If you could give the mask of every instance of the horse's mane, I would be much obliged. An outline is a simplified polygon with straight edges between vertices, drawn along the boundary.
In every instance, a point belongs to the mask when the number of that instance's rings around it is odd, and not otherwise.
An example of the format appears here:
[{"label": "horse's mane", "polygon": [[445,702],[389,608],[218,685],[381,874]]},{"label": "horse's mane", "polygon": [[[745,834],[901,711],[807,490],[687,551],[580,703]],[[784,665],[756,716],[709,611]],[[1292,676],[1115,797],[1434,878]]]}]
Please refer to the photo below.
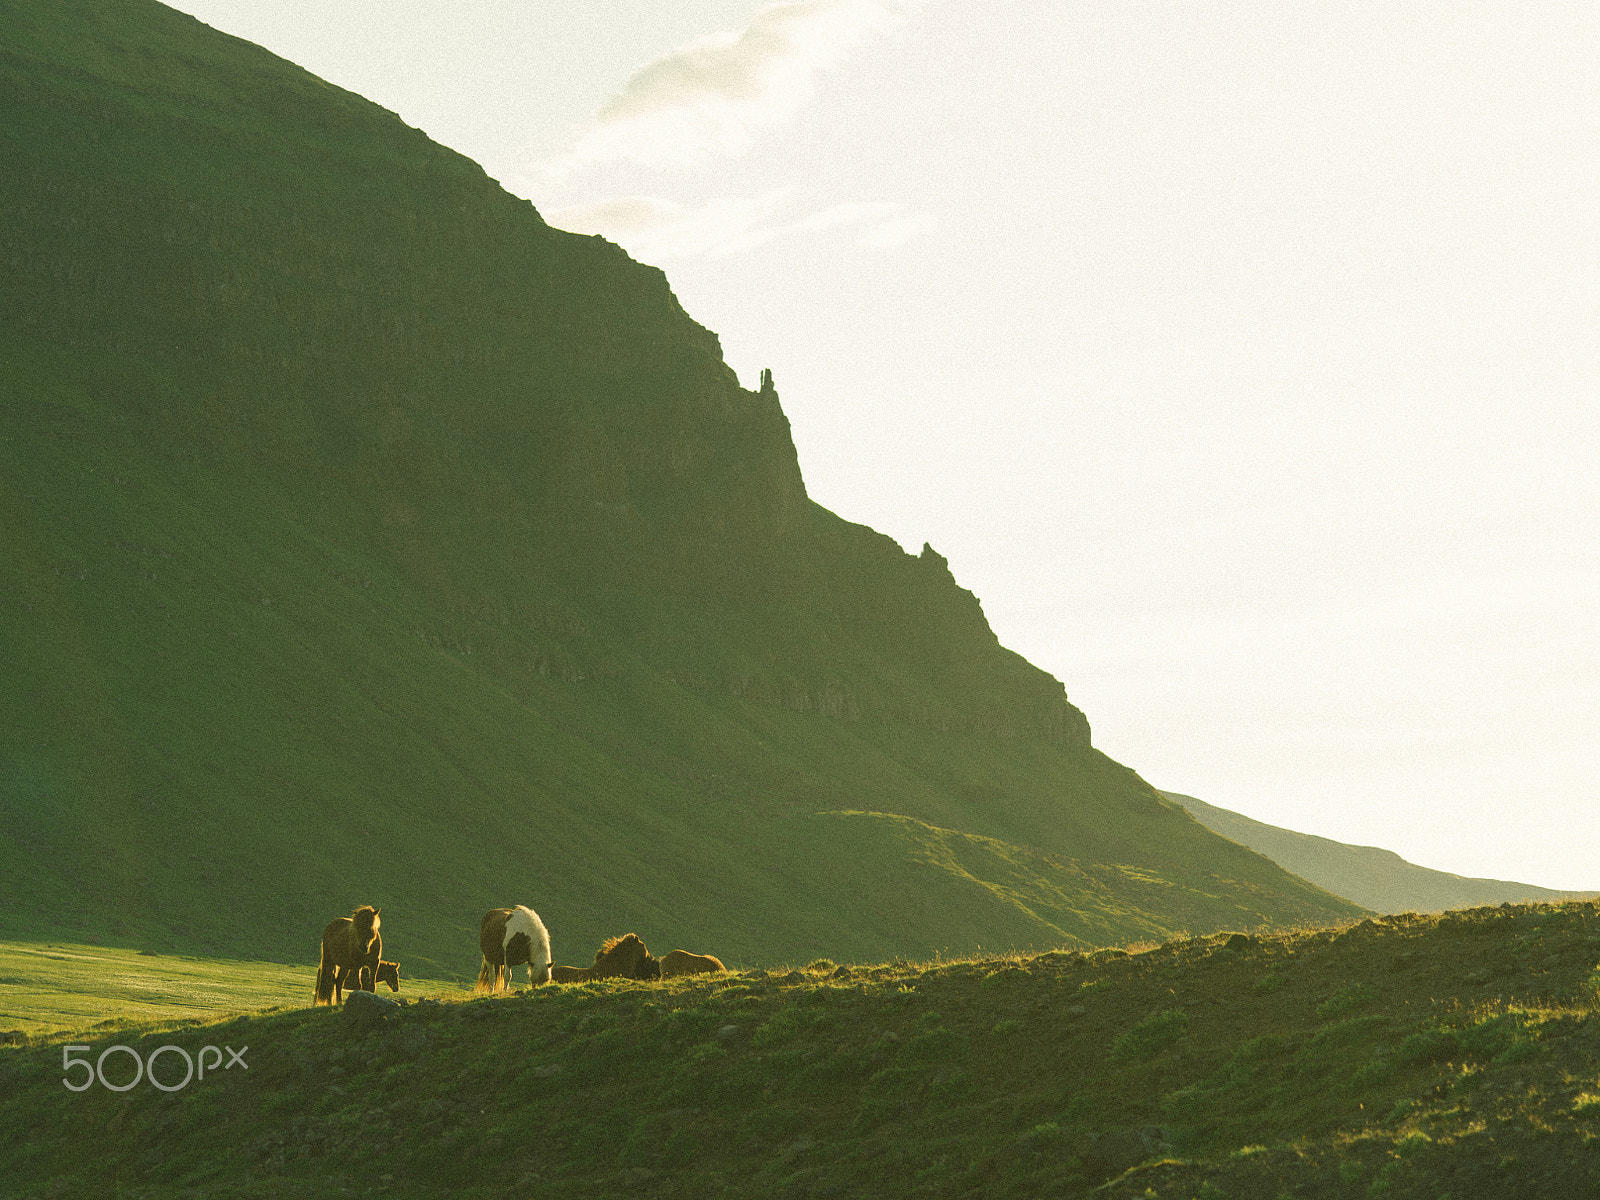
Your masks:
[{"label": "horse's mane", "polygon": [[612,937],[605,941],[595,955],[594,961],[597,966],[604,958],[608,957],[620,947],[631,940],[642,948],[644,944],[635,933],[630,932],[626,934]]},{"label": "horse's mane", "polygon": [[642,939],[635,933],[630,933],[607,939],[596,953],[594,963],[597,968],[608,959],[627,964],[622,973],[628,977],[638,979],[659,977],[659,962],[651,955]]}]

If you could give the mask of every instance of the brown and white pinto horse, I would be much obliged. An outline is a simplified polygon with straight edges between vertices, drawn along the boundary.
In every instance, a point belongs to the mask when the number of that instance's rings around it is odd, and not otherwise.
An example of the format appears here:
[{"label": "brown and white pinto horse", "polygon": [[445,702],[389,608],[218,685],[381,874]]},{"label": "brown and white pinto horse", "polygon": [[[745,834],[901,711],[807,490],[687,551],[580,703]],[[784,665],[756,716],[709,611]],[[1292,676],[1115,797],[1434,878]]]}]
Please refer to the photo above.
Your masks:
[{"label": "brown and white pinto horse", "polygon": [[526,906],[517,905],[511,908],[490,910],[483,917],[480,926],[480,947],[483,957],[475,990],[494,992],[510,986],[513,966],[527,963],[530,986],[549,982],[551,955],[549,935],[538,915]]}]

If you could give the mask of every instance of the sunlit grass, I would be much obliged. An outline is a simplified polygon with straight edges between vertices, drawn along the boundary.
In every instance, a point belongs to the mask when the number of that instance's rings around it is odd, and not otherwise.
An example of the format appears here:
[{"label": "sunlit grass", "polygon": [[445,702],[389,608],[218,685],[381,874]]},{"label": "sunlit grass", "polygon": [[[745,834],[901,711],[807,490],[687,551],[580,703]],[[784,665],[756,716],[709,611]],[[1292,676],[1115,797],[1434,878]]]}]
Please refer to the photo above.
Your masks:
[{"label": "sunlit grass", "polygon": [[[177,1021],[211,1021],[223,1016],[305,1006],[311,1003],[316,966],[148,954],[125,949],[58,943],[0,942],[0,1030],[15,1030],[32,1037],[120,1025],[156,1028]],[[406,977],[402,963],[401,996],[464,996],[466,988],[451,982]]]}]

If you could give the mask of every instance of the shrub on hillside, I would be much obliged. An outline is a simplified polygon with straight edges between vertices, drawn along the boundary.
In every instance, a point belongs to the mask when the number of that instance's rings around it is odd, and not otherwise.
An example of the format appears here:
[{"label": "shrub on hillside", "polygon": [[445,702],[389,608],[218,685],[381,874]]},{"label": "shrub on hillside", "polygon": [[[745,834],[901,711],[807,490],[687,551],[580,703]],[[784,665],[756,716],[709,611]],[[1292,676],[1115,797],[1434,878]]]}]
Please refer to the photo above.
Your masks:
[{"label": "shrub on hillside", "polygon": [[901,1056],[906,1059],[923,1062],[939,1062],[957,1055],[966,1050],[968,1039],[963,1035],[941,1026],[917,1034],[902,1045]]},{"label": "shrub on hillside", "polygon": [[807,1011],[792,1004],[778,1012],[757,1028],[751,1039],[752,1047],[777,1046],[789,1041],[803,1031],[827,1021],[827,1014]]},{"label": "shrub on hillside", "polygon": [[1323,1020],[1335,1019],[1345,1016],[1370,1003],[1376,999],[1376,991],[1369,984],[1359,983],[1341,990],[1316,1007],[1316,1015]]},{"label": "shrub on hillside", "polygon": [[1407,1064],[1417,1064],[1453,1060],[1460,1052],[1460,1043],[1456,1033],[1447,1029],[1427,1029],[1408,1035],[1400,1047],[1400,1059]]},{"label": "shrub on hillside", "polygon": [[838,1052],[803,1065],[789,1081],[784,1090],[788,1096],[822,1098],[853,1085],[858,1085],[868,1076],[872,1062],[871,1056],[863,1052],[842,1048]]},{"label": "shrub on hillside", "polygon": [[1270,973],[1255,981],[1252,985],[1252,990],[1259,994],[1270,994],[1279,990],[1287,980],[1287,976],[1282,973]]},{"label": "shrub on hillside", "polygon": [[966,1071],[956,1070],[946,1074],[942,1074],[934,1078],[929,1084],[928,1091],[930,1102],[936,1101],[942,1104],[948,1104],[960,1101],[972,1095],[975,1089],[973,1077]]},{"label": "shrub on hillside", "polygon": [[861,1091],[856,1122],[864,1126],[870,1126],[898,1116],[909,1102],[921,1077],[920,1073],[909,1068],[891,1067],[880,1071],[871,1077]]},{"label": "shrub on hillside", "polygon": [[1268,1035],[1251,1039],[1240,1046],[1228,1060],[1203,1082],[1173,1091],[1161,1099],[1161,1108],[1172,1117],[1183,1120],[1206,1120],[1217,1105],[1252,1109],[1271,1102],[1275,1079],[1293,1046],[1292,1040],[1280,1036]]},{"label": "shrub on hillside", "polygon": [[698,1042],[708,1035],[721,1017],[704,1006],[690,1006],[671,1010],[662,1021],[668,1039]]},{"label": "shrub on hillside", "polygon": [[1415,1130],[1403,1136],[1395,1143],[1394,1152],[1402,1158],[1409,1157],[1418,1153],[1432,1143],[1432,1138],[1426,1133],[1420,1130]]},{"label": "shrub on hillside", "polygon": [[1186,1034],[1188,1019],[1186,1013],[1180,1009],[1170,1009],[1150,1016],[1120,1036],[1112,1045],[1111,1056],[1114,1061],[1146,1060],[1169,1048]]},{"label": "shrub on hillside", "polygon": [[1296,1062],[1304,1074],[1326,1074],[1349,1065],[1358,1059],[1357,1050],[1369,1048],[1380,1038],[1388,1021],[1379,1015],[1353,1018],[1331,1025],[1321,1030],[1308,1040],[1296,1054]]},{"label": "shrub on hillside", "polygon": [[1534,1031],[1527,1026],[1523,1017],[1515,1013],[1502,1013],[1477,1023],[1459,1035],[1463,1051],[1475,1058],[1514,1062],[1527,1057],[1536,1051]]},{"label": "shrub on hillside", "polygon": [[987,974],[980,981],[980,986],[987,988],[1004,985],[1013,982],[1026,981],[1029,977],[1027,972],[1014,965],[1000,968]]}]

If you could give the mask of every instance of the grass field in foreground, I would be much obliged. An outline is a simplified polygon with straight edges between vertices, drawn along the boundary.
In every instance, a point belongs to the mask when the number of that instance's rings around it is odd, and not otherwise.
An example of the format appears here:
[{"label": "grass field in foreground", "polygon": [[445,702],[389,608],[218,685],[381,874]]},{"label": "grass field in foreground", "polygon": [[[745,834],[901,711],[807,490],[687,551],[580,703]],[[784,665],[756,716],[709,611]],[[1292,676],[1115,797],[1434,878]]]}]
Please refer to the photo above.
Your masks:
[{"label": "grass field in foreground", "polygon": [[[1600,1196],[1600,904],[1582,902],[1387,916],[1339,928],[1178,938],[1162,944],[921,963],[833,964],[641,983],[616,979],[398,1004],[384,1012],[295,1006],[162,1032],[126,1027],[36,1038],[0,1050],[0,1200],[310,1200],[358,1195],[426,1200],[808,1200],[831,1196],[890,1200],[1278,1200],[1507,1200]],[[206,1046],[248,1049],[247,1070],[225,1070],[167,1090],[149,1077],[120,1092],[105,1080],[72,1092],[66,1059],[97,1064],[118,1045],[110,1080],[164,1051],[167,1085],[176,1083],[177,1049],[199,1058]]]},{"label": "grass field in foreground", "polygon": [[[59,1031],[213,1021],[229,1015],[307,1005],[311,1002],[316,966],[165,955],[88,945],[0,941],[0,1031],[18,1031],[32,1036]],[[469,989],[451,981],[406,978],[402,964],[402,995],[412,998],[457,995]]]}]

